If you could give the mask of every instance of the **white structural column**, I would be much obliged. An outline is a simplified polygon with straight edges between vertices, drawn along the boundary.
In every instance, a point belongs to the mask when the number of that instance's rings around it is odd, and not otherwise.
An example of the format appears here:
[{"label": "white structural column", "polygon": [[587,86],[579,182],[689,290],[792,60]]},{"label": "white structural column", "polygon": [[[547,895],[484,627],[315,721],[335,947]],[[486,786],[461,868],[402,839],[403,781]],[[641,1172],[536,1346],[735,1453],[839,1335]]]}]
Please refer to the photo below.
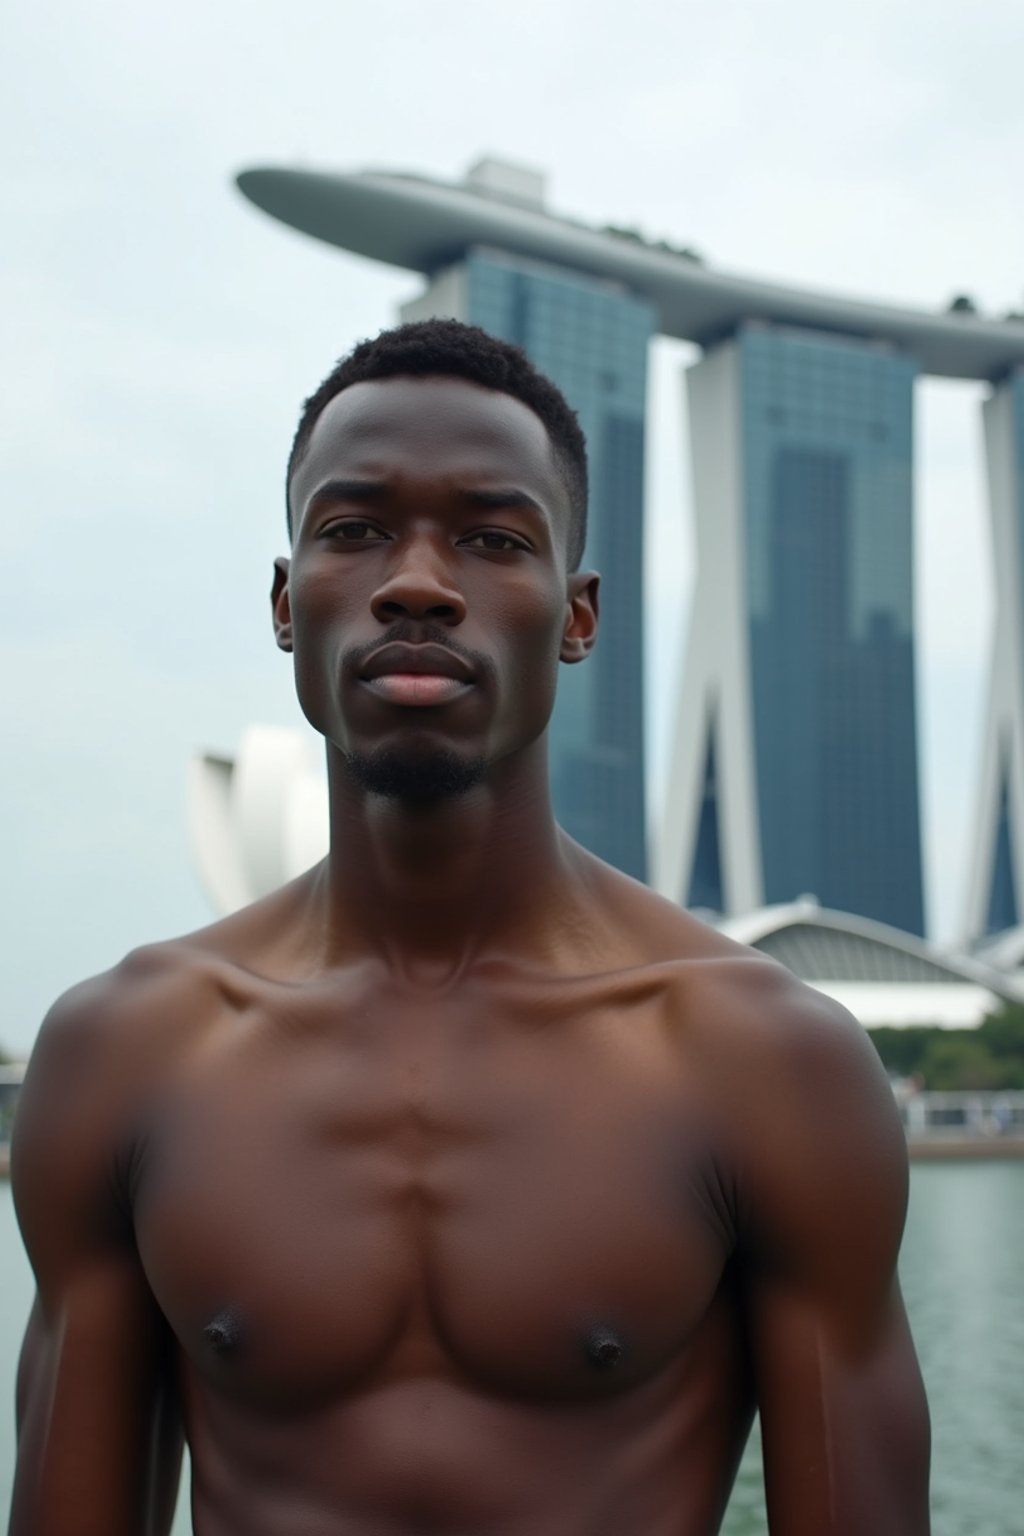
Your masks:
[{"label": "white structural column", "polygon": [[1008,803],[1012,878],[1018,904],[1024,899],[1024,483],[1022,425],[1024,421],[1024,369],[1016,369],[982,405],[992,538],[996,608],[990,663],[989,689],[965,928],[968,942],[983,937],[987,929],[1004,784]]},{"label": "white structural column", "polygon": [[716,768],[719,845],[725,912],[747,912],[763,904],[763,881],[756,788],[746,597],[743,442],[740,362],[736,344],[725,341],[686,371],[697,543],[697,569],[665,812],[650,864],[657,890],[674,901],[687,901],[701,812],[709,736],[713,733]]}]

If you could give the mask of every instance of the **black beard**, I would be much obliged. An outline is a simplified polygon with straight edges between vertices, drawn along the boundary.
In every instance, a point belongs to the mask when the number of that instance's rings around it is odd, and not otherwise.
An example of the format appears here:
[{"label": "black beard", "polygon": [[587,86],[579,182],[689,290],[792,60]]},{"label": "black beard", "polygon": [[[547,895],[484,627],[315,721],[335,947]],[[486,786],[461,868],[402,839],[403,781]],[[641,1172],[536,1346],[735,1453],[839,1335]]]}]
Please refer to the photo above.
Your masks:
[{"label": "black beard", "polygon": [[482,758],[465,759],[445,750],[422,756],[405,754],[391,749],[383,749],[370,755],[345,754],[345,764],[357,784],[369,793],[423,807],[468,792],[483,781],[488,763]]}]

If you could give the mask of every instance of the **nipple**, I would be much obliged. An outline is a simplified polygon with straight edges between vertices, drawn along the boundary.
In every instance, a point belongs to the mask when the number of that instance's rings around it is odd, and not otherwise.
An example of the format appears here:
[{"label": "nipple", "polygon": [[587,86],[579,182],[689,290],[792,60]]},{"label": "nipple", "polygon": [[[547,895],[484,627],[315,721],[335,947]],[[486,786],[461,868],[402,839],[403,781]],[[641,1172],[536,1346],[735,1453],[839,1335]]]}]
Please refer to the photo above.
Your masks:
[{"label": "nipple", "polygon": [[237,1347],[241,1337],[241,1329],[236,1315],[229,1307],[217,1314],[203,1329],[203,1339],[216,1355],[228,1355]]},{"label": "nipple", "polygon": [[591,1328],[586,1335],[585,1346],[588,1359],[595,1368],[602,1370],[609,1370],[617,1364],[622,1354],[622,1342],[616,1332],[606,1325],[601,1324]]}]

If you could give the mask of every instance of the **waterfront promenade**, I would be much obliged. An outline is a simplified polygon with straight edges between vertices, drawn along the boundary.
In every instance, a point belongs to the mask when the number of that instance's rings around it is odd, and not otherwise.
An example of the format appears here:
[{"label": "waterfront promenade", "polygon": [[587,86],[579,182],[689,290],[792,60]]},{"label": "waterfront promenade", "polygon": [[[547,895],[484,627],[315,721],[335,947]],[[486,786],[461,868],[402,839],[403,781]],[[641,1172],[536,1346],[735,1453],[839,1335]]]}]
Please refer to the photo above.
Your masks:
[{"label": "waterfront promenade", "polygon": [[1024,1157],[1024,1091],[908,1091],[906,1085],[894,1084],[894,1090],[907,1137],[909,1154],[913,1160],[967,1157]]}]

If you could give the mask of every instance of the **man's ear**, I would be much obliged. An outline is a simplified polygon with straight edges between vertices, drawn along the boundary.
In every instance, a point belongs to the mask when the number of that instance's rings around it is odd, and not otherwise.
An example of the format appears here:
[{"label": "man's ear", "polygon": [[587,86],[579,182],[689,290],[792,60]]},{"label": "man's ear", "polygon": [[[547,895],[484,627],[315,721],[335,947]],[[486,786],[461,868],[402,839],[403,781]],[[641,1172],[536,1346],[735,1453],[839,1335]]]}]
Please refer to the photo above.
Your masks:
[{"label": "man's ear", "polygon": [[571,664],[583,660],[592,650],[597,638],[599,611],[598,593],[600,577],[596,572],[572,573],[568,578],[566,620],[560,652],[560,660]]},{"label": "man's ear", "polygon": [[293,649],[289,589],[288,591],[289,560],[285,557],[277,557],[274,562],[274,573],[271,594],[272,611],[276,642],[280,650],[291,653]]}]

